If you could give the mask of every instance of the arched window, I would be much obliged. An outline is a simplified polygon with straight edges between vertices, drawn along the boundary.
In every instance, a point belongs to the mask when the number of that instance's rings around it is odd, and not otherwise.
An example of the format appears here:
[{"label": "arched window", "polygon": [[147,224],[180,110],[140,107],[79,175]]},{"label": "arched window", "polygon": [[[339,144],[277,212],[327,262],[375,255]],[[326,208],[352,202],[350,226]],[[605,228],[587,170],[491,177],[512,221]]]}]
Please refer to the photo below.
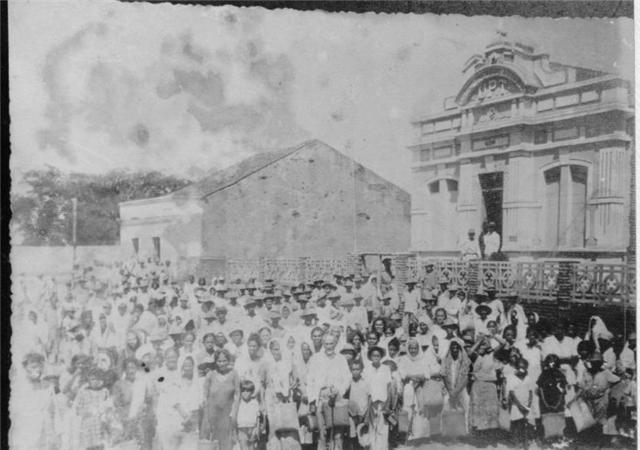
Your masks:
[{"label": "arched window", "polygon": [[588,168],[582,165],[565,164],[553,167],[544,171],[545,193],[545,242],[548,247],[556,247],[583,248],[585,244],[587,209],[587,190]]}]

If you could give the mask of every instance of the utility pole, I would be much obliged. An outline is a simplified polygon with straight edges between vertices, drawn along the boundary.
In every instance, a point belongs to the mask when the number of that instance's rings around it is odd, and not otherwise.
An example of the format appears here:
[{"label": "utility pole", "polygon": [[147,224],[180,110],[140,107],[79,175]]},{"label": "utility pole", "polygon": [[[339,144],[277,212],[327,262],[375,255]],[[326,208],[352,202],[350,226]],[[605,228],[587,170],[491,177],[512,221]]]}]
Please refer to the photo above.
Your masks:
[{"label": "utility pole", "polygon": [[74,279],[75,281],[74,273],[75,275],[76,257],[77,233],[77,199],[75,196],[72,200],[72,243],[73,247],[72,258],[72,285],[74,285]]}]

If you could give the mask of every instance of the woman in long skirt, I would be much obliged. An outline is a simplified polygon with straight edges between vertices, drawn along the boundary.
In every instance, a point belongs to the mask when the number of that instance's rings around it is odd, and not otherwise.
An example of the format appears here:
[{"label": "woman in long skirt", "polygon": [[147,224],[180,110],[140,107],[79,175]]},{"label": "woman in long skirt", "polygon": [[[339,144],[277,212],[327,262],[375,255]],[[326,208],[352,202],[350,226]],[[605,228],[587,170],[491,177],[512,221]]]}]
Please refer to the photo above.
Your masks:
[{"label": "woman in long skirt", "polygon": [[466,389],[470,367],[470,361],[464,349],[464,343],[460,340],[455,338],[450,341],[447,353],[442,363],[441,371],[447,393],[444,400],[443,415],[443,434],[444,432],[444,414],[462,411],[464,419],[464,427],[468,433],[468,417],[469,397]]},{"label": "woman in long skirt", "polygon": [[473,363],[472,381],[470,403],[470,424],[473,429],[480,431],[498,428],[499,403],[497,386],[496,365],[493,356],[490,352],[490,344],[483,339],[477,343],[477,349],[475,353],[470,356],[475,359]]},{"label": "woman in long skirt", "polygon": [[203,416],[200,429],[200,439],[217,441],[220,449],[231,449],[232,424],[231,417],[235,417],[239,396],[239,377],[231,365],[231,360],[229,352],[223,349],[215,353],[216,370],[209,372],[204,382],[204,401]]},{"label": "woman in long skirt", "polygon": [[411,440],[425,438],[429,436],[429,420],[422,401],[425,385],[429,382],[431,375],[431,368],[430,359],[423,353],[417,340],[413,338],[408,341],[407,345],[408,353],[400,358],[398,369],[403,382],[403,409],[409,413],[409,422],[408,439]]}]

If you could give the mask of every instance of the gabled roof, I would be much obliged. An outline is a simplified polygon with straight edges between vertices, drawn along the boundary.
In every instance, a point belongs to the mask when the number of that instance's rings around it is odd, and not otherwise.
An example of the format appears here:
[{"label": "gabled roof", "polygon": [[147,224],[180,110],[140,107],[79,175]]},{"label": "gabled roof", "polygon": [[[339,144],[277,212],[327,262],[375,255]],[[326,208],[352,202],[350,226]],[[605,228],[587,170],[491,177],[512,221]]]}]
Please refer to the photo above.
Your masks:
[{"label": "gabled roof", "polygon": [[206,197],[230,186],[284,158],[306,147],[319,144],[326,145],[317,140],[310,140],[293,147],[260,153],[251,156],[225,169],[216,171],[206,176],[201,180],[172,193],[171,196],[175,198],[201,198]]}]

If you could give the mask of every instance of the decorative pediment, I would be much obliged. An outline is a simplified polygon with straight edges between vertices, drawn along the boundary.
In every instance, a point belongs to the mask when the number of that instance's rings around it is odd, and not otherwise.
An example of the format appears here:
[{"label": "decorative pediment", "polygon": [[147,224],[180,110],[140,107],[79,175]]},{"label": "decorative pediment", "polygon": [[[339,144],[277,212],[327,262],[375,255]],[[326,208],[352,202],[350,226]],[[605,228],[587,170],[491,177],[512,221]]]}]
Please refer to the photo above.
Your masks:
[{"label": "decorative pediment", "polygon": [[456,102],[459,106],[463,106],[469,103],[481,103],[485,101],[520,93],[525,92],[526,88],[524,81],[513,68],[496,65],[475,72],[464,85],[456,97]]}]

